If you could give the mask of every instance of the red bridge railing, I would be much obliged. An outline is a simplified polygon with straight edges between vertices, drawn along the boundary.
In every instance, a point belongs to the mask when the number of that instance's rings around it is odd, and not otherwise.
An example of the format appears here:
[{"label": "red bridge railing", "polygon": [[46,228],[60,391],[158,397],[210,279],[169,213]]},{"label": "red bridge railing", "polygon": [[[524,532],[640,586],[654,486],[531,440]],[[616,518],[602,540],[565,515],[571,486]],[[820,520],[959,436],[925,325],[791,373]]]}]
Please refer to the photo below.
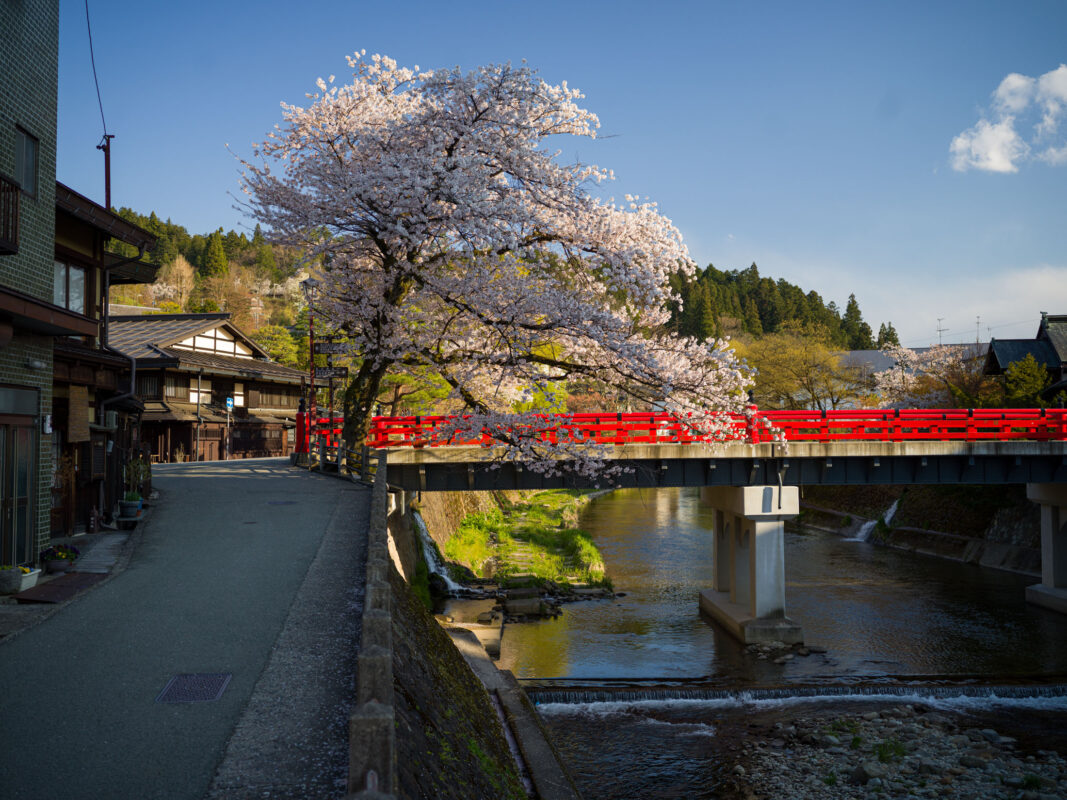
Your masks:
[{"label": "red bridge railing", "polygon": [[[774,441],[776,431],[790,442],[871,441],[960,441],[1011,440],[1056,441],[1067,440],[1067,409],[903,409],[899,410],[767,411],[732,416],[728,435],[713,438],[756,443]],[[663,413],[591,413],[567,415],[544,415],[530,433],[546,442],[581,442],[616,445],[633,444],[686,444],[710,441],[673,416]],[[382,448],[489,445],[494,441],[488,433],[447,435],[438,431],[454,420],[448,416],[375,417],[367,441],[369,447]]]}]

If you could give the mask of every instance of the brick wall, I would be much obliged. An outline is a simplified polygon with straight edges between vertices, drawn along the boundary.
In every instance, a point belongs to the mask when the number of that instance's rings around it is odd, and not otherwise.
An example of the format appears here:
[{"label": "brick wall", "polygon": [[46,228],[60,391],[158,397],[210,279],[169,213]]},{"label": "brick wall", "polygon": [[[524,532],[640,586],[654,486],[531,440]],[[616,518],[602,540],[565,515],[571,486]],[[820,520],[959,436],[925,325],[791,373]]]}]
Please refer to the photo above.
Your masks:
[{"label": "brick wall", "polygon": [[[14,177],[16,125],[38,140],[36,197],[20,197],[19,254],[0,256],[0,284],[51,302],[53,297],[58,61],[58,0],[3,0],[0,4],[0,122],[0,171]],[[39,390],[39,416],[52,412],[52,337],[17,335],[7,347],[0,349],[0,380],[9,385],[33,387]],[[49,537],[51,493],[51,436],[38,432],[37,487],[37,540],[42,547]],[[25,365],[32,359],[45,363],[45,369],[31,370]]]}]

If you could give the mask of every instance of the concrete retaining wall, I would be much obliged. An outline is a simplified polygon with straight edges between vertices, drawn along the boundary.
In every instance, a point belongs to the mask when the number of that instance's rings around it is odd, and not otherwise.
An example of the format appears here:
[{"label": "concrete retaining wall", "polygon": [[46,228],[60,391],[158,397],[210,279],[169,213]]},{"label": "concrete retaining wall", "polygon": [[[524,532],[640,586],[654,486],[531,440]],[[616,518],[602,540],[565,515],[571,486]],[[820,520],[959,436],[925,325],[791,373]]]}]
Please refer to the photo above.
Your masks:
[{"label": "concrete retaining wall", "polygon": [[387,465],[382,455],[374,484],[369,521],[365,595],[360,652],[357,667],[357,704],[349,719],[349,763],[348,792],[361,800],[393,797],[397,787],[397,756],[393,694],[392,591],[389,581],[389,572],[392,564],[389,551]]}]

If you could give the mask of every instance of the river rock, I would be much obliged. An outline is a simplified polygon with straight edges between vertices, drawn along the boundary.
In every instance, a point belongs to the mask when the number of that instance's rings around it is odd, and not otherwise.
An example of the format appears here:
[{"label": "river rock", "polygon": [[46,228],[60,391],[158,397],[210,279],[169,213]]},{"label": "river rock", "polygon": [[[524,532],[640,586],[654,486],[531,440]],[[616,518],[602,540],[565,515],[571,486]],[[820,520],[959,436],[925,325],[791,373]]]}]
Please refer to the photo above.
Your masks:
[{"label": "river rock", "polygon": [[852,772],[849,779],[852,784],[865,785],[872,779],[876,778],[880,779],[885,777],[887,773],[885,766],[878,762],[874,761],[865,761],[855,767]]},{"label": "river rock", "polygon": [[531,598],[539,598],[541,593],[540,589],[536,587],[519,587],[506,590],[506,596],[508,600],[515,600]]},{"label": "river rock", "polygon": [[505,607],[508,614],[514,616],[539,616],[543,614],[544,610],[544,605],[539,597],[529,597],[531,598],[513,599],[509,598],[505,603]]}]

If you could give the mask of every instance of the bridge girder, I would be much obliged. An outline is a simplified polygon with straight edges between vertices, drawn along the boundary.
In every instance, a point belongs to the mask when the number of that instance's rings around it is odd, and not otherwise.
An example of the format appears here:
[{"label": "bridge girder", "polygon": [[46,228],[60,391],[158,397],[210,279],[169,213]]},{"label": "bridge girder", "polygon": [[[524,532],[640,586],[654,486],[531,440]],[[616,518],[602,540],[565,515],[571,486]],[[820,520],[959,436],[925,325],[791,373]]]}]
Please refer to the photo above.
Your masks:
[{"label": "bridge girder", "polygon": [[991,484],[1067,483],[1067,454],[945,454],[877,456],[837,455],[815,457],[765,456],[683,457],[641,458],[612,460],[625,470],[611,479],[594,480],[571,474],[548,478],[513,463],[488,463],[484,461],[437,461],[387,464],[390,485],[413,491],[539,490],[563,488],[659,488],[678,487],[782,485]]}]

